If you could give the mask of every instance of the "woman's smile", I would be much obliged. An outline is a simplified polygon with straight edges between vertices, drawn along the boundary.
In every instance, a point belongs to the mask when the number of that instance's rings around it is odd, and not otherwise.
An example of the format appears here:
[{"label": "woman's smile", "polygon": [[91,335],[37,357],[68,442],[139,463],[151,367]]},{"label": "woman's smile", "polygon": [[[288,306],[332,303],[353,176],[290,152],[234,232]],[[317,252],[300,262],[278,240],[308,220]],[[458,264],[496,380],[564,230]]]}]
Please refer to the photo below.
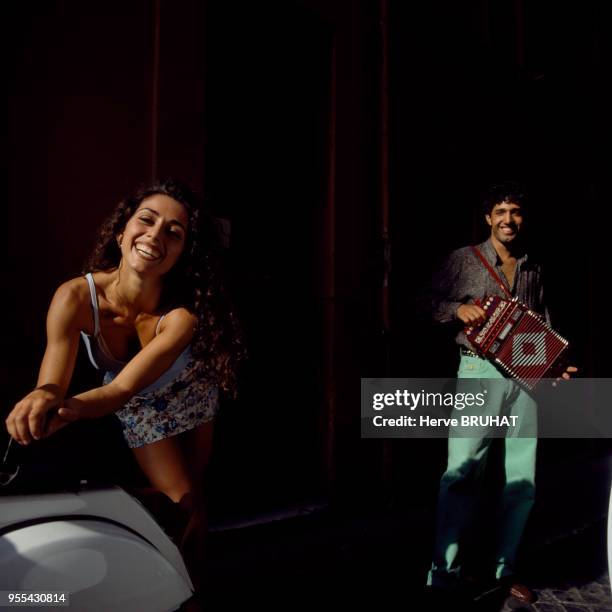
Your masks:
[{"label": "woman's smile", "polygon": [[137,255],[144,259],[148,261],[155,261],[161,259],[162,253],[156,248],[152,246],[137,242],[134,246],[134,250],[136,251]]},{"label": "woman's smile", "polygon": [[135,213],[129,220],[122,234],[117,237],[122,245],[123,255],[130,264],[137,271],[143,272],[155,269],[155,275],[165,275],[177,262],[184,248],[188,224],[188,216],[184,206],[170,197],[161,194],[157,194],[145,199]]}]

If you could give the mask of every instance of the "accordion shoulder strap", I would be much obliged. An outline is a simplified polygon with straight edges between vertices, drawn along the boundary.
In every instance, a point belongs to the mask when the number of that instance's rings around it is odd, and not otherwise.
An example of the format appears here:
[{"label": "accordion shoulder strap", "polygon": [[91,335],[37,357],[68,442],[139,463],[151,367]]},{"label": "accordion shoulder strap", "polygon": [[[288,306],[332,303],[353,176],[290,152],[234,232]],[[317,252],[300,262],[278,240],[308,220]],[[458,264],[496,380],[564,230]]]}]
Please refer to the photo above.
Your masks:
[{"label": "accordion shoulder strap", "polygon": [[512,296],[510,292],[502,280],[489,263],[480,251],[476,246],[471,246],[471,249],[475,255],[480,260],[499,286],[503,292],[507,297],[512,298]]}]

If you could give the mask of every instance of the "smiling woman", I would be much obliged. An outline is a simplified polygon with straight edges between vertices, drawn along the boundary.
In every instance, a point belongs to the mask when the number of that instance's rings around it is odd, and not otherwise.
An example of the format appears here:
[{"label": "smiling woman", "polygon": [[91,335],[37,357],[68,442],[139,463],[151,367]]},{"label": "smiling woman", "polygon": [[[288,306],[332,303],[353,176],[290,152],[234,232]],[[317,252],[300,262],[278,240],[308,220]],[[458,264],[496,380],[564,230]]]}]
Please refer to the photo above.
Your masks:
[{"label": "smiling woman", "polygon": [[142,261],[155,263],[155,266],[149,266],[157,275],[161,275],[169,271],[177,261],[184,247],[186,227],[188,223],[187,209],[171,197],[161,194],[157,194],[145,199],[134,216],[129,220],[123,233],[118,236],[123,259],[136,270],[142,270],[143,266],[138,263]]},{"label": "smiling woman", "polygon": [[[237,367],[244,353],[237,321],[222,284],[212,248],[213,221],[203,213],[193,192],[178,182],[169,180],[141,190],[122,201],[101,228],[99,239],[81,277],[69,281],[58,287],[49,309],[47,319],[47,344],[36,388],[16,405],[6,420],[8,433],[23,446],[48,436],[73,421],[116,413],[121,423],[124,436],[151,485],[175,501],[186,520],[180,544],[196,587],[200,582],[197,569],[201,564],[206,530],[203,483],[211,447],[213,421],[218,409],[219,389],[235,394]],[[80,334],[92,364],[105,373],[103,385],[71,397],[66,397],[76,359]]]}]

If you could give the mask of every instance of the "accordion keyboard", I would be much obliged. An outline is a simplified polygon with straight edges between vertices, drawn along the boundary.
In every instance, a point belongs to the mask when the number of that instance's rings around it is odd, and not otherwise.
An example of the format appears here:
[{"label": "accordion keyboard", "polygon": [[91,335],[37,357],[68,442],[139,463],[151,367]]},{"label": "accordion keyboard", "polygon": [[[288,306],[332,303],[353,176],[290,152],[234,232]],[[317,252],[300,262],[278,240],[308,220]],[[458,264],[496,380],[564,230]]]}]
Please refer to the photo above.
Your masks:
[{"label": "accordion keyboard", "polygon": [[466,327],[465,332],[466,336],[477,352],[484,357],[497,363],[510,377],[515,378],[530,389],[534,388],[538,381],[543,378],[556,376],[564,362],[569,342],[547,325],[543,319],[525,305],[515,300],[508,300],[495,296],[490,296],[479,304],[485,311],[488,317],[482,325]]}]

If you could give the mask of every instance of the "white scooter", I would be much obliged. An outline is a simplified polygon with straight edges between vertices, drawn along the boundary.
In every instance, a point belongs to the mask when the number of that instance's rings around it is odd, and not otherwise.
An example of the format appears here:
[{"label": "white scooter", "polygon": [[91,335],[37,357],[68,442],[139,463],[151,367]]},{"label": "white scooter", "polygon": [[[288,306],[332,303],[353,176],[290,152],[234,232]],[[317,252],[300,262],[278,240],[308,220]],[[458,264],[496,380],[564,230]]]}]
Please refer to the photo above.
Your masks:
[{"label": "white scooter", "polygon": [[193,595],[193,585],[178,549],[142,504],[119,487],[91,488],[84,487],[80,491],[30,495],[0,496],[0,590],[15,593],[65,593],[71,609],[86,612],[117,610],[123,612],[163,612],[176,610]]}]

